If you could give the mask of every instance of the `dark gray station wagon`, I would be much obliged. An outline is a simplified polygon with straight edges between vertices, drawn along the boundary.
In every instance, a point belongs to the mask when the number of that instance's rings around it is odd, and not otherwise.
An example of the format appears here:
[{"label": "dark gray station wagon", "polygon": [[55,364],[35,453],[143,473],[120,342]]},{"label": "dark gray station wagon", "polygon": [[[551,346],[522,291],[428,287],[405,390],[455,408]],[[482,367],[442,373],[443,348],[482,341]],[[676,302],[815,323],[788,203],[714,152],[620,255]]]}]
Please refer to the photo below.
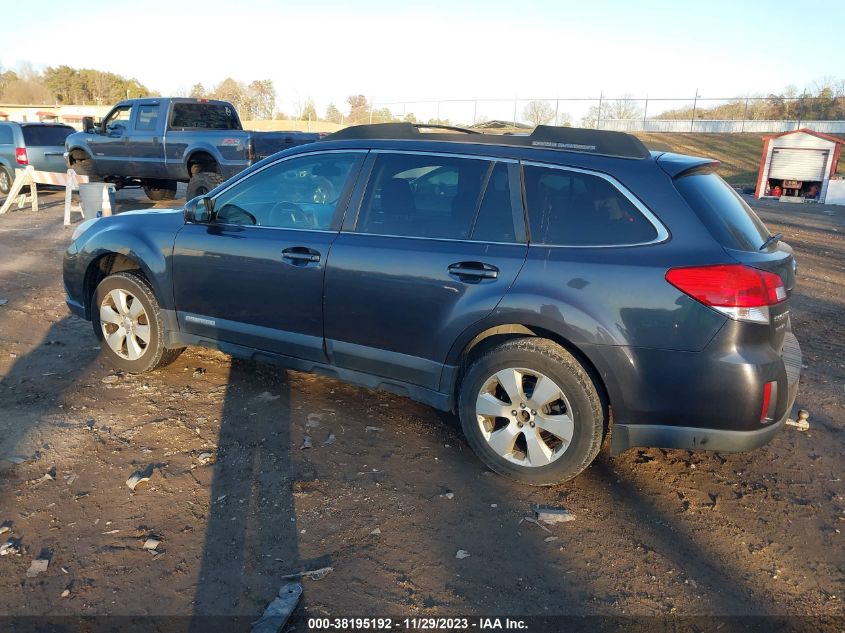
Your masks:
[{"label": "dark gray station wagon", "polygon": [[541,126],[525,137],[444,132],[424,133],[407,123],[351,127],[321,141],[274,155],[187,204],[184,210],[126,213],[80,224],[64,260],[64,278],[70,310],[89,321],[115,366],[129,372],[146,372],[170,362],[188,345],[212,346],[231,354],[334,377],[370,388],[388,390],[459,414],[468,442],[491,469],[529,484],[550,484],[572,478],[590,464],[607,438],[612,453],[640,445],[739,452],[766,444],[782,427],[795,399],[801,363],[800,349],[790,327],[789,296],[796,280],[792,252],[716,174],[713,160],[648,151],[637,138],[618,133]]}]

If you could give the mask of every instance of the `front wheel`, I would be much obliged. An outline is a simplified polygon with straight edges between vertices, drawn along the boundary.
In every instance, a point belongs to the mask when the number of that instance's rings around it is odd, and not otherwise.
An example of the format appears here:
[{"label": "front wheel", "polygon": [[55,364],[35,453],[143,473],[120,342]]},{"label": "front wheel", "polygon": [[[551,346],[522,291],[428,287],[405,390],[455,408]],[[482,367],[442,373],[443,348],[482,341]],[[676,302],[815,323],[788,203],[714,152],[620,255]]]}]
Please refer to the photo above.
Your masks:
[{"label": "front wheel", "polygon": [[177,196],[177,185],[176,181],[162,180],[145,181],[143,188],[148,198],[153,202],[168,200],[174,200]]},{"label": "front wheel", "polygon": [[128,373],[144,373],[173,362],[184,349],[166,349],[163,343],[164,330],[157,301],[152,290],[143,278],[130,272],[119,272],[107,277],[100,282],[94,293],[92,308],[92,321],[95,334],[101,342],[101,348],[113,365]]},{"label": "front wheel", "polygon": [[572,479],[587,467],[597,455],[602,441],[606,414],[597,390],[587,371],[569,352],[550,340],[531,337],[510,340],[490,348],[471,364],[461,384],[458,396],[461,424],[469,444],[485,464],[499,474],[530,485],[551,485]]}]

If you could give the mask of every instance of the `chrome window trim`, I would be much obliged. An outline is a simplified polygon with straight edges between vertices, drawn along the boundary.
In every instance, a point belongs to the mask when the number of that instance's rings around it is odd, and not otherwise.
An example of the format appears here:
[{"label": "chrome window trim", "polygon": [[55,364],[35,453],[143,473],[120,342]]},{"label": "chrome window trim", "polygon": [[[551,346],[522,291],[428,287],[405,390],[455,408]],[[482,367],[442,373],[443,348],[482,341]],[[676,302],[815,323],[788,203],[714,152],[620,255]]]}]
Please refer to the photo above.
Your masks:
[{"label": "chrome window trim", "polygon": [[[354,149],[344,150],[340,149],[318,150],[299,153],[289,156],[282,157],[258,169],[246,176],[236,180],[218,193],[211,199],[216,203],[218,197],[223,195],[233,187],[247,180],[269,168],[275,166],[293,159],[317,155],[332,154],[367,154],[370,150],[362,149]],[[247,227],[257,229],[288,230],[327,233],[331,233],[335,234],[340,232],[340,228],[336,230],[276,227],[260,225],[248,225],[219,222],[212,222],[215,226],[230,227]]]},{"label": "chrome window trim", "polygon": [[497,245],[523,247],[530,245],[526,242],[504,242],[482,241],[458,238],[442,238],[419,236],[408,236],[388,234],[362,233],[358,233],[353,231],[341,231],[343,235],[353,235],[363,237],[372,237],[398,239],[405,239],[425,241],[449,242],[482,245]]},{"label": "chrome window trim", "polygon": [[[656,237],[650,241],[621,244],[570,245],[566,244],[548,244],[529,240],[529,244],[552,248],[621,248],[652,245],[662,243],[668,240],[670,236],[669,232],[663,224],[641,201],[620,182],[612,176],[595,170],[531,161],[520,161],[522,166],[538,167],[580,173],[601,178],[608,182],[622,194],[646,218],[656,231]],[[530,210],[526,205],[526,210],[530,218]]]}]

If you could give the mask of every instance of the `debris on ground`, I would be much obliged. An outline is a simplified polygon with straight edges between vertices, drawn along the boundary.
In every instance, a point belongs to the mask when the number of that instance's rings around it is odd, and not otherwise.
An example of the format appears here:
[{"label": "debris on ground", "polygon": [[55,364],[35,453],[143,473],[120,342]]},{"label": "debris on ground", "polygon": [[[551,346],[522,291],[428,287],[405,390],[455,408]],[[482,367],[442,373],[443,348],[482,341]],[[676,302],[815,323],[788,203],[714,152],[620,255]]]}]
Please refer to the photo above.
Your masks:
[{"label": "debris on ground", "polygon": [[70,593],[69,589],[65,589],[61,594],[60,596],[61,598],[65,598],[69,597]]},{"label": "debris on ground", "polygon": [[309,571],[304,571],[286,575],[281,577],[283,580],[287,580],[306,577],[316,581],[320,580],[333,571],[333,567],[329,566],[324,567]]},{"label": "debris on ground", "polygon": [[325,446],[330,445],[335,443],[336,439],[336,437],[334,433],[330,432],[326,440],[322,442],[322,445]]},{"label": "debris on ground", "polygon": [[1,545],[0,546],[0,556],[12,555],[16,555],[20,554],[20,541],[12,539]]},{"label": "debris on ground", "polygon": [[366,426],[365,428],[365,432],[383,432],[384,428],[383,427],[371,426]]},{"label": "debris on ground", "polygon": [[207,370],[205,368],[199,367],[194,370],[193,375],[192,373],[193,378],[200,378],[205,375]]},{"label": "debris on ground", "polygon": [[0,525],[0,535],[10,531],[11,530],[12,522],[10,521],[6,521],[1,524]]},{"label": "debris on ground", "polygon": [[205,465],[211,462],[213,458],[213,453],[209,452],[202,452],[197,456],[197,460],[201,465]]},{"label": "debris on ground", "polygon": [[558,540],[559,537],[555,536],[549,536],[545,538],[544,537],[544,542],[552,542]]},{"label": "debris on ground", "polygon": [[461,560],[459,559],[464,559],[471,556],[469,552],[465,550],[459,549],[456,553],[455,558]]},{"label": "debris on ground", "polygon": [[306,425],[305,423],[306,428],[316,428],[320,426],[320,422],[323,416],[322,414],[309,413],[307,416]]},{"label": "debris on ground", "polygon": [[39,558],[33,560],[29,568],[26,573],[27,578],[33,578],[38,576],[38,575],[47,571],[49,563],[49,559]]},{"label": "debris on ground", "polygon": [[380,535],[381,533],[381,532],[380,528],[377,527],[370,532],[370,535]]},{"label": "debris on ground", "polygon": [[8,303],[8,299],[0,299],[0,306],[6,305]]},{"label": "debris on ground", "polygon": [[143,482],[149,481],[153,473],[154,468],[151,463],[147,468],[134,472],[126,482],[126,485],[133,491],[135,490],[136,486]]},{"label": "debris on ground", "polygon": [[574,521],[576,517],[565,508],[555,508],[547,506],[541,506],[537,505],[534,509],[537,520],[549,524]]},{"label": "debris on ground", "polygon": [[114,374],[111,374],[104,377],[101,382],[104,384],[114,384],[118,382],[119,380],[119,376]]},{"label": "debris on ground", "polygon": [[548,528],[542,525],[538,520],[533,518],[534,517],[523,517],[523,518],[520,522],[521,524],[523,520],[538,526],[539,527],[546,532],[549,533],[551,532]]},{"label": "debris on ground", "polygon": [[798,411],[798,420],[787,419],[785,424],[795,428],[799,431],[807,431],[809,428],[809,412],[803,409]]},{"label": "debris on ground", "polygon": [[115,534],[120,532],[120,530],[118,529],[114,529],[112,530],[101,532],[101,535],[110,535]]},{"label": "debris on ground", "polygon": [[144,550],[155,551],[160,543],[160,540],[155,538],[147,538],[142,547]]},{"label": "debris on ground", "polygon": [[28,460],[24,457],[15,455],[13,456],[7,456],[2,459],[9,462],[15,465],[20,465]]},{"label": "debris on ground", "polygon": [[303,443],[301,447],[301,450],[305,449],[309,449],[313,446],[311,437],[309,435],[305,435],[303,439]]},{"label": "debris on ground", "polygon": [[448,492],[443,495],[443,496],[450,500],[452,500],[454,497],[455,496],[453,492]]},{"label": "debris on ground", "polygon": [[299,582],[284,584],[280,589],[277,596],[266,608],[262,615],[253,625],[250,633],[278,633],[284,626],[300,600],[302,593],[302,587]]},{"label": "debris on ground", "polygon": [[262,402],[268,402],[277,400],[282,396],[278,395],[274,395],[266,391],[264,391],[254,398],[255,401]]},{"label": "debris on ground", "polygon": [[48,481],[54,481],[56,474],[56,467],[52,468],[46,473],[41,477],[37,479],[31,480],[28,483],[33,486],[36,486]]},{"label": "debris on ground", "polygon": [[75,480],[78,479],[78,475],[76,473],[72,473],[65,477],[66,483],[68,486],[72,485]]}]

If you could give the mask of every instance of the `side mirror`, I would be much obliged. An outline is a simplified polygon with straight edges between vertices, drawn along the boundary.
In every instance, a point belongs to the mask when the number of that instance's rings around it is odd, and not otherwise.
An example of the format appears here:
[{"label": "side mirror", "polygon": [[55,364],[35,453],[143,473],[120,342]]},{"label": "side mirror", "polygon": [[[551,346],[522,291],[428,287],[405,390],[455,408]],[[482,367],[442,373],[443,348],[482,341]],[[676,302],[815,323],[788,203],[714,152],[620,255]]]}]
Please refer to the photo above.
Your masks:
[{"label": "side mirror", "polygon": [[198,196],[187,202],[184,208],[184,217],[186,222],[191,223],[207,223],[211,221],[213,209],[213,201],[211,198]]},{"label": "side mirror", "polygon": [[95,125],[93,117],[86,116],[82,118],[82,128],[85,133],[95,133]]}]

